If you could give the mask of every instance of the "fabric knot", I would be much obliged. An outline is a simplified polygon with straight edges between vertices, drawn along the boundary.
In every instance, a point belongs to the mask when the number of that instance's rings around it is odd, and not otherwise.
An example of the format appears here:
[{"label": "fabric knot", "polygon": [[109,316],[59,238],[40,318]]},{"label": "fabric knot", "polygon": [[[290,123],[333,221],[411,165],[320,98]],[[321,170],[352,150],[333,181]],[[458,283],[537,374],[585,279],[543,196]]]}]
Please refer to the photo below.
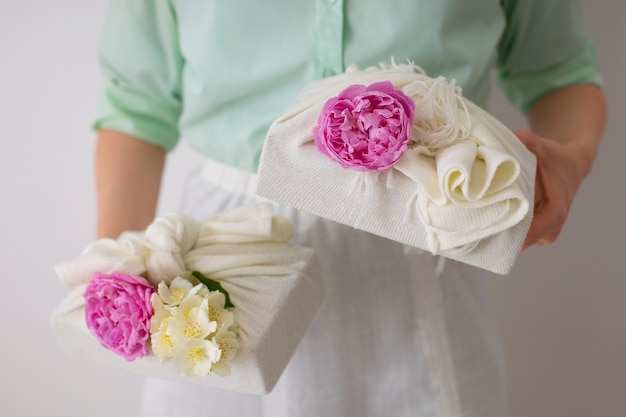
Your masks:
[{"label": "fabric knot", "polygon": [[156,219],[146,230],[144,238],[148,252],[145,260],[147,279],[155,285],[162,281],[168,283],[181,272],[186,270],[184,259],[185,254],[193,248],[198,237],[199,225],[197,221],[191,217],[180,214],[169,214],[164,217]]}]

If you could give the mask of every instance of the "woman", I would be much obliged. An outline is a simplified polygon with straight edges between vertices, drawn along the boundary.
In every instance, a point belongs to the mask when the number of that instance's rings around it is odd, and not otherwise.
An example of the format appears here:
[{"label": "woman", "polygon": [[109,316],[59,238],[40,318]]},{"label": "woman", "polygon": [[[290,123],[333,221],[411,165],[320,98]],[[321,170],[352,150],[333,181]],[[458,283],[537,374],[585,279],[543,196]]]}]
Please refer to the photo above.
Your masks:
[{"label": "woman", "polygon": [[[99,237],[114,237],[126,229],[144,229],[154,216],[165,156],[181,136],[208,158],[202,169],[191,176],[185,192],[184,211],[201,218],[226,209],[261,201],[252,192],[264,136],[271,122],[281,114],[302,87],[312,79],[341,73],[349,63],[365,67],[394,59],[399,62],[408,59],[423,67],[429,75],[456,79],[466,97],[485,108],[488,99],[490,70],[497,66],[500,84],[514,104],[528,114],[530,129],[516,134],[538,158],[535,216],[524,246],[554,242],[560,231],[577,188],[592,166],[604,124],[604,101],[594,52],[583,30],[580,11],[568,1],[542,2],[517,1],[381,1],[303,0],[217,2],[213,1],[113,0],[100,47],[101,64],[109,79],[95,125],[99,132],[96,156]],[[448,261],[439,279],[435,279],[432,257],[409,250],[398,244],[275,204],[276,211],[293,219],[297,229],[296,241],[319,251],[328,295],[324,305],[274,391],[263,398],[156,380],[147,382],[142,415],[297,416],[503,416],[505,395],[501,355],[485,296],[481,270]]]}]

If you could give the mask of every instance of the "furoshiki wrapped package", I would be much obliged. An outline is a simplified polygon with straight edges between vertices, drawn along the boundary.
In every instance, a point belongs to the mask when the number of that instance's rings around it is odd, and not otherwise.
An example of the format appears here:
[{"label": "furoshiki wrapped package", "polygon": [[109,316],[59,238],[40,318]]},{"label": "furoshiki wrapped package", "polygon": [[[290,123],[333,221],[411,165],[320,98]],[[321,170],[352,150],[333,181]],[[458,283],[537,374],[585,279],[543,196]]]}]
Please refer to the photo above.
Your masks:
[{"label": "furoshiki wrapped package", "polygon": [[360,70],[352,66],[343,74],[312,82],[303,89],[288,109],[270,127],[262,152],[257,191],[259,195],[299,209],[421,249],[501,274],[509,273],[519,253],[532,219],[536,160],[512,132],[484,110],[463,97],[459,87],[442,77],[430,78],[414,65],[406,64]]},{"label": "furoshiki wrapped package", "polygon": [[288,242],[294,231],[288,219],[273,214],[270,204],[260,204],[218,214],[202,221],[176,213],[156,219],[143,233],[125,233],[118,240],[106,239],[97,240],[86,248],[82,255],[70,261],[56,265],[55,270],[60,279],[71,288],[71,292],[52,314],[52,323],[61,346],[70,357],[151,376],[182,380],[211,387],[255,394],[265,394],[272,390],[321,305],[324,290],[315,251]]}]

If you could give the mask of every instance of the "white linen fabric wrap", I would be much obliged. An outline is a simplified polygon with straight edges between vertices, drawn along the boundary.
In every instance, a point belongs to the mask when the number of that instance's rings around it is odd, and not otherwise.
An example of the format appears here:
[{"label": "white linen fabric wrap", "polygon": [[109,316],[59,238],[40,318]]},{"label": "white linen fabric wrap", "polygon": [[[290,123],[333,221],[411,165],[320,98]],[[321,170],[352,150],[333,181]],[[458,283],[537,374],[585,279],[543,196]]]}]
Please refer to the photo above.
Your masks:
[{"label": "white linen fabric wrap", "polygon": [[[252,394],[264,394],[271,391],[293,354],[321,305],[324,289],[315,251],[287,242],[294,232],[289,219],[274,215],[270,204],[260,204],[222,213],[201,222],[185,215],[171,214],[156,220],[142,233],[123,234],[118,240],[106,239],[97,241],[86,248],[82,256],[55,266],[56,274],[73,290],[52,314],[52,323],[59,342],[70,357],[151,376],[173,379]],[[158,357],[152,354],[130,362],[102,347],[86,328],[83,295],[85,287],[95,272],[108,273],[144,274],[155,287],[162,280],[170,282],[179,272],[197,270],[221,283],[228,292],[235,307],[234,311],[240,346],[231,364],[231,375],[223,377],[212,374],[202,377],[184,377],[171,361],[161,363]]]},{"label": "white linen fabric wrap", "polygon": [[[501,274],[509,273],[519,253],[532,219],[533,198],[536,163],[534,155],[528,151],[513,133],[492,116],[463,97],[459,88],[442,77],[434,79],[416,71],[417,67],[406,65],[389,68],[349,69],[346,73],[308,84],[282,116],[273,123],[269,130],[262,153],[257,191],[259,195],[299,209],[421,249]],[[325,102],[352,84],[368,84],[387,80],[415,100],[416,106],[411,138],[413,145],[388,172],[361,172],[340,166],[318,150],[315,145],[312,132]]]}]

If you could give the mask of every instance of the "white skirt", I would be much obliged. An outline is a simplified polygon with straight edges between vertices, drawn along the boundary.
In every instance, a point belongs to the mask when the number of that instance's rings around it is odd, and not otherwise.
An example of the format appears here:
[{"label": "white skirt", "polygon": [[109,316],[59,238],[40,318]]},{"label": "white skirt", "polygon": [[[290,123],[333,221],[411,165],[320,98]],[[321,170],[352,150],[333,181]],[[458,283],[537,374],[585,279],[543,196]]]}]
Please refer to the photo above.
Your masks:
[{"label": "white skirt", "polygon": [[[148,379],[145,384],[141,417],[230,417],[266,416],[271,417],[402,417],[505,417],[504,404],[505,395],[502,352],[491,312],[484,274],[479,269],[447,260],[442,271],[434,272],[437,258],[398,243],[274,203],[275,212],[292,219],[297,231],[294,242],[318,250],[326,289],[325,302],[274,390],[267,396],[254,396],[158,379]],[[213,161],[209,161],[191,175],[185,189],[182,211],[201,219],[218,212],[267,200],[254,195],[256,176]]]}]

